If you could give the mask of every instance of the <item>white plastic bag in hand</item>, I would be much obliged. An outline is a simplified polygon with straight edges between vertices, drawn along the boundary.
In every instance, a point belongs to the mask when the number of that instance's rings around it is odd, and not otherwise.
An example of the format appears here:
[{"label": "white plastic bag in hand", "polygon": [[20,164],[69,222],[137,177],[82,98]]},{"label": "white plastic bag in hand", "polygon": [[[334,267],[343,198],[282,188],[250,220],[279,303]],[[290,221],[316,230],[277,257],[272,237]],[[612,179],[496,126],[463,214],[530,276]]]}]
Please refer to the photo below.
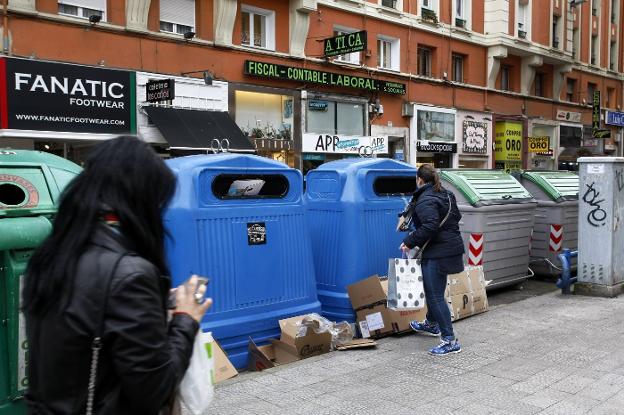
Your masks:
[{"label": "white plastic bag in hand", "polygon": [[214,393],[213,378],[212,374],[214,366],[214,354],[209,351],[212,346],[213,339],[211,333],[204,333],[200,330],[195,338],[192,355],[189,366],[181,382],[179,389],[179,397],[185,412],[194,415],[201,415],[206,412],[213,398]]}]

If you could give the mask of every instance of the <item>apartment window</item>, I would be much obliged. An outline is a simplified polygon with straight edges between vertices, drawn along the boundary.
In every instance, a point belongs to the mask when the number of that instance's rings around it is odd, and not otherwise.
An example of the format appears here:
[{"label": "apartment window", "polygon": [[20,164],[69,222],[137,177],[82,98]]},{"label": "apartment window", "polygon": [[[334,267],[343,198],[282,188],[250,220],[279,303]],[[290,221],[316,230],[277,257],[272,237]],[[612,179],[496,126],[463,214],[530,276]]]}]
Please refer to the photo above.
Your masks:
[{"label": "apartment window", "polygon": [[195,0],[160,0],[160,29],[162,32],[166,32],[178,34],[182,34],[195,31]]},{"label": "apartment window", "polygon": [[455,82],[464,82],[464,56],[456,54],[452,54],[452,80]]},{"label": "apartment window", "polygon": [[591,42],[591,54],[590,61],[591,65],[598,65],[599,51],[599,41],[598,43],[599,37],[597,36],[593,36]]},{"label": "apartment window", "polygon": [[544,74],[542,73],[536,73],[535,75],[534,82],[535,96],[542,97],[544,97]]},{"label": "apartment window", "polygon": [[618,19],[619,1],[617,0],[612,0],[611,5],[611,23],[617,23]]},{"label": "apartment window", "polygon": [[422,0],[422,7],[428,9],[432,10],[434,9],[434,5],[433,4],[434,0]]},{"label": "apartment window", "polygon": [[250,6],[244,5],[241,7],[242,13],[242,26],[241,41],[242,45],[273,50],[275,49],[275,12]]},{"label": "apartment window", "polygon": [[579,55],[578,51],[580,46],[580,32],[578,29],[574,29],[572,39],[573,43],[572,50],[572,57],[575,59],[579,59]]},{"label": "apartment window", "polygon": [[518,12],[517,21],[518,33],[518,37],[525,39],[528,37],[530,23],[529,0],[518,0]]},{"label": "apartment window", "polygon": [[559,34],[559,29],[560,17],[556,16],[553,16],[552,38],[552,47],[557,49],[560,47]]},{"label": "apartment window", "polygon": [[431,75],[431,71],[432,51],[430,48],[422,47],[418,47],[417,54],[417,71],[418,75],[430,77]]},{"label": "apartment window", "polygon": [[379,68],[388,69],[398,71],[400,70],[399,47],[399,40],[390,38],[380,37],[377,41],[377,47],[378,53],[377,60],[377,64]]},{"label": "apartment window", "polygon": [[508,91],[510,90],[510,67],[508,66],[502,66],[501,69],[501,90]]},{"label": "apartment window", "polygon": [[610,61],[609,65],[609,69],[614,71],[617,70],[617,42],[612,42],[610,45],[610,53],[609,57]]},{"label": "apartment window", "polygon": [[[336,59],[337,61],[358,64],[360,63],[360,52],[354,52],[337,56]],[[338,36],[356,32],[358,30],[346,29],[340,29],[336,28],[334,31],[334,36]]]},{"label": "apartment window", "polygon": [[385,7],[396,9],[398,9],[399,3],[398,5],[399,1],[397,0],[381,0],[381,5]]},{"label": "apartment window", "polygon": [[588,83],[587,86],[587,103],[592,103],[593,101],[594,92],[597,90],[597,85],[593,83]]},{"label": "apartment window", "polygon": [[596,0],[592,0],[591,3],[592,11],[592,15],[594,16],[598,16],[598,12],[599,2]]},{"label": "apartment window", "polygon": [[468,28],[468,23],[470,19],[470,13],[469,6],[470,2],[467,0],[455,0],[455,26],[463,28]]},{"label": "apartment window", "polygon": [[71,1],[58,1],[58,13],[64,15],[77,17],[87,19],[91,16],[95,15],[100,17],[102,21],[105,21],[106,4],[106,0],[75,0]]},{"label": "apartment window", "polygon": [[576,81],[577,80],[568,78],[566,86],[567,86],[566,91],[566,100],[570,102],[574,102],[575,100]]}]

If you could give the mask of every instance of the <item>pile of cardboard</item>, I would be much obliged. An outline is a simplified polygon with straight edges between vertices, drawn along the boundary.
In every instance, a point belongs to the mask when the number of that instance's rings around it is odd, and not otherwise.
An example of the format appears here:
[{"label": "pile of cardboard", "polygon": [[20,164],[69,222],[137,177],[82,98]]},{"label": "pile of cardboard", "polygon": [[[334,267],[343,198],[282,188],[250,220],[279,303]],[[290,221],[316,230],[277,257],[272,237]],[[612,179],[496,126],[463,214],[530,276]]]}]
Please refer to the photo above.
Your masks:
[{"label": "pile of cardboard", "polygon": [[356,321],[360,330],[362,337],[366,338],[370,337],[377,338],[386,336],[392,334],[404,332],[410,330],[409,323],[413,320],[421,320],[425,318],[426,313],[426,309],[417,310],[401,311],[393,310],[387,307],[387,301],[388,283],[387,279],[380,278],[377,274],[366,279],[346,287],[353,308],[356,313]]},{"label": "pile of cardboard", "polygon": [[488,284],[484,276],[483,267],[479,266],[471,266],[466,268],[463,272],[456,274],[449,275],[447,289],[445,295],[450,308],[453,321],[461,319],[477,314],[482,313],[488,310],[488,303],[486,291],[486,287]]}]

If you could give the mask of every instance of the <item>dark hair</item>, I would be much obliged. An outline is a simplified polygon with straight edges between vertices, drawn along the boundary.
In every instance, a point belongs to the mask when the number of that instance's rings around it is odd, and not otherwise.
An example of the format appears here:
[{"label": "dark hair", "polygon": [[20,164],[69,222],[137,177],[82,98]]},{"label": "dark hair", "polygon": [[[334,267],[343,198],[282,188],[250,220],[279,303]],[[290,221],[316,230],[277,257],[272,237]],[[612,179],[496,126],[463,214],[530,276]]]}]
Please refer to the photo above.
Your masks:
[{"label": "dark hair", "polygon": [[123,236],[131,250],[155,265],[164,275],[168,275],[164,249],[164,238],[166,234],[162,218],[162,211],[175,192],[176,180],[174,175],[148,144],[132,136],[120,136],[97,145],[89,156],[82,171],[67,187],[63,192],[51,235],[44,242],[35,252],[27,268],[23,297],[23,310],[32,314],[43,314],[61,298],[58,294],[64,290],[71,291],[77,262],[86,249],[105,211],[117,214]]},{"label": "dark hair", "polygon": [[439,175],[433,166],[429,164],[423,164],[418,168],[417,173],[417,177],[421,178],[425,183],[429,184],[433,184],[433,187],[436,192],[441,192],[442,188]]}]

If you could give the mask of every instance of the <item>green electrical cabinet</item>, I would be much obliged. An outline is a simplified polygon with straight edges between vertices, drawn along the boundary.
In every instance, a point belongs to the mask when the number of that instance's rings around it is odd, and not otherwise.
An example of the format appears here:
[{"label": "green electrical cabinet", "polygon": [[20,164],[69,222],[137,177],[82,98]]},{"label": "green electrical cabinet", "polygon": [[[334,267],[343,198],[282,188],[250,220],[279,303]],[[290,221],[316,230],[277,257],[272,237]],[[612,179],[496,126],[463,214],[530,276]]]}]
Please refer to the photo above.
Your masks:
[{"label": "green electrical cabinet", "polygon": [[52,222],[62,189],[81,171],[80,166],[61,158],[47,153],[23,150],[0,150],[0,415],[20,415],[26,413],[26,408],[21,398],[28,386],[27,370],[28,358],[28,345],[26,340],[24,318],[20,312],[21,294],[25,269],[34,249],[43,242],[52,229]]}]

